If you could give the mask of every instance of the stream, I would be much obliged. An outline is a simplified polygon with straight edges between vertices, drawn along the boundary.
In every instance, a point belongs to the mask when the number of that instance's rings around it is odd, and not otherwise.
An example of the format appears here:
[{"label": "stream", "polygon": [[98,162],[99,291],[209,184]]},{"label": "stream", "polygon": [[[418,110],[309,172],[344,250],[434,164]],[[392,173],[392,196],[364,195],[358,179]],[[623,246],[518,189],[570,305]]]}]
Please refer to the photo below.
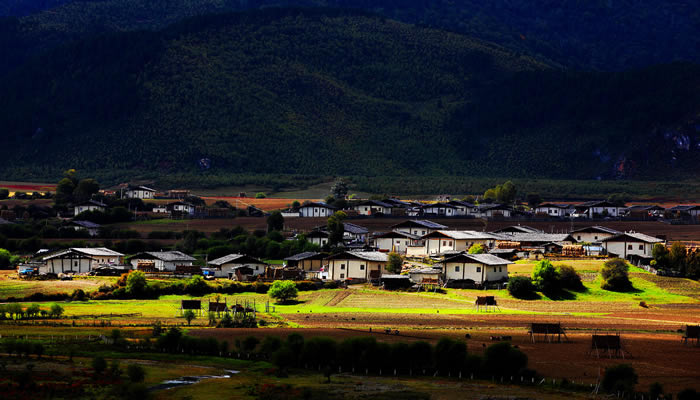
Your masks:
[{"label": "stream", "polygon": [[229,374],[216,376],[212,375],[192,376],[185,376],[169,380],[164,381],[158,385],[149,388],[150,391],[165,390],[173,388],[187,385],[191,385],[199,382],[205,379],[216,379],[231,378],[233,374],[237,374],[241,371],[231,370],[225,370]]}]

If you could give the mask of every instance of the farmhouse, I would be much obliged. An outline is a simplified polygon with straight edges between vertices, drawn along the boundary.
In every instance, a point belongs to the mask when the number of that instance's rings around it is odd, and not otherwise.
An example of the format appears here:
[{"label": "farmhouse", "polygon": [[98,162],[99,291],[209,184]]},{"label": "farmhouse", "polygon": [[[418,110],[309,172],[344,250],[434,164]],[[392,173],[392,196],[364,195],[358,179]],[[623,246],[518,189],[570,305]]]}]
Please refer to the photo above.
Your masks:
[{"label": "farmhouse", "polygon": [[[544,246],[551,243],[556,243],[559,245],[565,245],[572,244],[576,242],[572,236],[566,233],[526,233],[515,232],[511,233],[502,233],[498,234],[498,244],[502,243],[506,244],[517,243],[519,249],[538,250],[545,251]],[[512,248],[512,246],[503,246],[503,248]]]},{"label": "farmhouse", "polygon": [[88,221],[75,220],[71,222],[70,221],[69,226],[73,228],[77,231],[85,231],[91,236],[98,236],[101,225]]},{"label": "farmhouse", "polygon": [[447,203],[455,207],[455,216],[467,216],[471,215],[472,216],[476,215],[476,211],[479,209],[475,205],[464,201],[452,200]]},{"label": "farmhouse", "polygon": [[491,233],[544,233],[540,230],[532,227],[521,225],[514,225],[510,226],[491,231]]},{"label": "farmhouse", "polygon": [[475,213],[477,217],[486,218],[510,218],[513,213],[513,209],[505,205],[499,204],[485,204],[477,206],[477,212]]},{"label": "farmhouse", "polygon": [[193,204],[187,202],[181,201],[170,203],[166,207],[174,213],[184,215],[194,215],[196,208]]},{"label": "farmhouse", "polygon": [[426,216],[431,216],[452,217],[457,215],[458,207],[448,203],[437,203],[433,204],[428,204],[421,207],[422,214]]},{"label": "farmhouse", "polygon": [[98,201],[94,200],[89,200],[74,206],[74,215],[76,216],[83,212],[90,211],[95,211],[104,212],[107,207],[107,205]]},{"label": "farmhouse", "polygon": [[153,265],[154,268],[159,271],[175,271],[177,266],[192,266],[196,259],[179,251],[161,251],[159,252],[143,252],[135,255],[130,258],[130,264],[136,269],[141,264]]},{"label": "farmhouse", "polygon": [[343,223],[344,227],[344,233],[343,237],[344,241],[355,242],[366,242],[369,231],[368,229],[362,226],[350,223]]},{"label": "farmhouse", "polygon": [[300,217],[329,217],[335,212],[336,208],[327,204],[324,202],[310,202],[305,204],[300,207]]},{"label": "farmhouse", "polygon": [[664,215],[665,208],[657,205],[634,205],[627,208],[627,216],[631,218],[638,219],[646,219],[652,217],[659,217]]},{"label": "farmhouse", "polygon": [[653,258],[652,253],[653,246],[657,243],[664,243],[664,240],[660,239],[644,234],[636,232],[625,232],[603,239],[602,242],[603,247],[608,255],[628,259],[632,256],[649,260]]},{"label": "farmhouse", "polygon": [[689,217],[696,218],[700,216],[700,205],[679,205],[673,207],[667,210],[679,218],[685,217]]},{"label": "farmhouse", "polygon": [[576,240],[577,242],[598,243],[607,238],[620,234],[621,232],[617,231],[613,229],[600,226],[588,226],[590,227],[580,228],[572,231],[571,234]]},{"label": "farmhouse", "polygon": [[508,265],[513,263],[491,254],[474,254],[461,253],[461,254],[443,259],[443,273],[446,280],[464,281],[469,280],[477,284],[482,284],[486,282],[492,282],[504,280],[508,278]]},{"label": "farmhouse", "polygon": [[374,200],[367,200],[354,205],[352,208],[360,215],[370,216],[371,215],[391,215],[392,211],[393,205],[385,202]]},{"label": "farmhouse", "polygon": [[409,275],[411,282],[416,283],[422,283],[425,279],[427,283],[428,282],[440,282],[442,279],[442,269],[438,267],[439,268],[430,268],[414,269],[409,271]]},{"label": "farmhouse", "polygon": [[563,204],[546,203],[538,205],[534,210],[535,216],[542,216],[557,217],[559,218],[564,217],[568,217],[575,212],[574,206],[567,204]]},{"label": "farmhouse", "polygon": [[120,263],[121,259],[124,255],[103,247],[101,248],[72,248],[49,255],[42,259],[47,264],[39,270],[42,273],[79,273],[88,272],[100,265],[115,265]]},{"label": "farmhouse", "polygon": [[143,186],[128,186],[123,193],[125,198],[151,199],[155,197],[156,190],[154,189]]},{"label": "farmhouse", "polygon": [[611,217],[617,217],[624,213],[626,208],[623,206],[619,206],[607,201],[589,201],[575,206],[576,214],[582,214],[589,218],[597,218],[610,216]]},{"label": "farmhouse", "polygon": [[321,247],[325,245],[329,242],[329,232],[319,230],[315,230],[306,234],[305,235],[306,239],[311,243],[315,244]]},{"label": "farmhouse", "polygon": [[431,221],[425,220],[409,220],[393,225],[390,227],[393,231],[402,232],[408,233],[417,236],[422,236],[435,231],[443,229],[447,229],[449,227]]},{"label": "farmhouse", "polygon": [[319,271],[323,265],[323,261],[327,256],[327,254],[316,252],[303,252],[283,259],[286,261],[287,267],[293,268],[297,268],[304,271]]},{"label": "farmhouse", "polygon": [[154,213],[158,213],[167,214],[169,213],[168,206],[163,204],[159,204],[161,205],[154,205],[152,209],[153,214]]},{"label": "farmhouse", "polygon": [[425,235],[420,238],[424,241],[425,255],[437,255],[452,251],[466,251],[475,244],[479,244],[489,248],[493,246],[498,237],[489,233],[474,231],[462,231],[440,230]]},{"label": "farmhouse", "polygon": [[405,253],[408,246],[415,245],[420,241],[420,236],[398,231],[390,231],[392,232],[380,233],[373,238],[374,247],[381,251],[391,251],[402,254]]},{"label": "farmhouse", "polygon": [[329,272],[329,279],[334,280],[343,280],[352,279],[369,280],[372,275],[381,276],[386,270],[386,265],[388,258],[386,253],[374,251],[346,251],[327,257]]},{"label": "farmhouse", "polygon": [[207,265],[210,266],[214,273],[214,277],[227,277],[233,280],[236,276],[236,270],[248,267],[252,272],[253,276],[264,274],[267,264],[256,258],[245,255],[237,254],[230,254],[208,262]]}]

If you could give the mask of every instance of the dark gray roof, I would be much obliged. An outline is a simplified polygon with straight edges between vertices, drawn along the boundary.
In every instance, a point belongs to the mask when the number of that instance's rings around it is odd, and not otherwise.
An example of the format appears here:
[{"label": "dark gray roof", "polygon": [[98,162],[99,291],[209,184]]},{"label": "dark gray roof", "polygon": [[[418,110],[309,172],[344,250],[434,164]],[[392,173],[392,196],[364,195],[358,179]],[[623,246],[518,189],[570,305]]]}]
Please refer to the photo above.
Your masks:
[{"label": "dark gray roof", "polygon": [[678,205],[668,209],[671,211],[688,211],[696,209],[700,209],[700,206],[696,205]]},{"label": "dark gray roof", "polygon": [[596,200],[594,201],[590,201],[575,205],[575,208],[580,209],[580,208],[601,207],[617,207],[616,205],[608,201],[604,200]]},{"label": "dark gray roof", "polygon": [[456,206],[452,204],[448,203],[434,203],[432,204],[426,204],[421,207],[421,208],[425,209],[430,208],[439,208],[443,207],[448,208],[456,208]]},{"label": "dark gray roof", "polygon": [[91,199],[91,200],[86,201],[79,204],[76,206],[80,206],[91,205],[101,207],[107,207],[107,205],[101,202],[94,200]]},{"label": "dark gray roof", "polygon": [[362,205],[376,206],[388,208],[392,208],[395,206],[394,205],[384,202],[376,200],[366,200],[368,201],[363,201],[354,205],[355,206],[364,206]]},{"label": "dark gray roof", "polygon": [[344,225],[344,230],[347,232],[355,234],[365,234],[369,232],[367,228],[354,224],[345,222],[347,223],[342,224]]},{"label": "dark gray roof", "polygon": [[444,229],[448,227],[428,220],[408,220],[391,226],[392,229],[403,227],[422,227],[432,229]]},{"label": "dark gray roof", "polygon": [[629,207],[628,206],[628,210],[633,211],[639,211],[658,210],[664,210],[664,208],[658,205],[633,205]]},{"label": "dark gray roof", "polygon": [[96,229],[101,227],[101,225],[94,223],[90,221],[76,220],[75,219],[72,223],[79,226],[89,229]]},{"label": "dark gray roof", "polygon": [[545,207],[552,208],[566,209],[570,208],[574,208],[574,206],[570,204],[566,204],[548,203],[541,203],[543,204],[539,204],[536,208],[541,208]]},{"label": "dark gray roof", "polygon": [[291,256],[284,259],[284,260],[291,261],[298,261],[316,257],[319,256],[323,257],[323,254],[318,252],[303,252]]},{"label": "dark gray roof", "polygon": [[384,199],[383,202],[386,203],[394,205],[396,207],[409,207],[410,205],[410,203],[402,201],[398,199],[392,198],[387,198],[389,199]]},{"label": "dark gray roof", "polygon": [[571,233],[586,232],[598,232],[611,234],[616,235],[616,234],[620,234],[621,232],[613,229],[601,226],[589,226],[587,227],[581,228],[573,230]]},{"label": "dark gray roof", "polygon": [[656,243],[660,243],[664,241],[658,238],[641,233],[635,232],[626,232],[607,238],[603,239],[602,242],[619,242],[630,241],[637,242]]},{"label": "dark gray roof", "polygon": [[514,225],[502,228],[492,231],[492,233],[506,233],[510,232],[531,233],[538,233],[543,232],[540,230],[532,227],[519,225]]},{"label": "dark gray roof", "polygon": [[567,233],[521,233],[516,232],[512,233],[506,233],[494,234],[499,236],[501,240],[523,242],[545,243],[554,242],[575,241],[571,235]]},{"label": "dark gray roof", "polygon": [[264,264],[263,262],[253,257],[245,255],[239,254],[230,254],[210,261],[206,264],[211,265],[220,266],[225,264],[234,262],[242,264],[247,263],[253,263]]},{"label": "dark gray roof", "polygon": [[188,255],[179,251],[162,251],[158,252],[146,252],[140,253],[131,257],[132,259],[145,258],[154,258],[159,260],[168,262],[179,261],[196,261],[195,258]]},{"label": "dark gray roof", "polygon": [[467,262],[471,261],[487,265],[503,265],[512,264],[512,262],[496,256],[491,254],[472,254],[462,253],[452,257],[447,258],[443,261],[444,263],[453,262],[459,262],[459,260],[467,261]]},{"label": "dark gray roof", "polygon": [[509,206],[501,204],[481,204],[477,206],[480,212],[481,211],[482,212],[490,210],[512,210]]},{"label": "dark gray roof", "polygon": [[321,207],[331,209],[337,209],[337,207],[332,206],[327,204],[327,203],[319,201],[320,202],[311,202],[301,205],[300,208],[309,207]]},{"label": "dark gray roof", "polygon": [[453,205],[469,207],[475,207],[475,205],[471,203],[465,201],[457,200],[452,200],[448,202],[448,203]]},{"label": "dark gray roof", "polygon": [[348,259],[357,258],[362,259],[367,261],[384,262],[388,261],[388,257],[387,253],[380,252],[376,251],[346,251],[344,252],[329,256],[328,259]]},{"label": "dark gray roof", "polygon": [[127,189],[128,190],[140,190],[145,191],[156,192],[156,190],[145,186],[135,186],[129,185]]},{"label": "dark gray roof", "polygon": [[391,232],[385,232],[379,233],[373,237],[377,238],[406,238],[416,240],[420,238],[422,236],[398,231],[389,231]]}]

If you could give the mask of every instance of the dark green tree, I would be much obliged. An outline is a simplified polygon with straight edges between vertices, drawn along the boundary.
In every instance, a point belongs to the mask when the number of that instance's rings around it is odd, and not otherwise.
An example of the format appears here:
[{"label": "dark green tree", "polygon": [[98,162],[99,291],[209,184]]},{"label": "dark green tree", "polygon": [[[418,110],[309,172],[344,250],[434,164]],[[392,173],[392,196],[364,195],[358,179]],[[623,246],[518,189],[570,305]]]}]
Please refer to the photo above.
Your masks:
[{"label": "dark green tree", "polygon": [[397,274],[401,273],[403,264],[403,260],[401,256],[393,251],[388,254],[388,259],[386,267],[387,271],[392,273]]},{"label": "dark green tree", "polygon": [[331,245],[336,245],[342,243],[343,239],[344,229],[344,225],[343,221],[348,215],[341,211],[336,211],[332,216],[328,218],[327,223],[327,229],[329,233],[329,241]]},{"label": "dark green tree", "polygon": [[267,232],[278,231],[283,230],[284,226],[284,218],[280,211],[273,211],[267,218]]}]

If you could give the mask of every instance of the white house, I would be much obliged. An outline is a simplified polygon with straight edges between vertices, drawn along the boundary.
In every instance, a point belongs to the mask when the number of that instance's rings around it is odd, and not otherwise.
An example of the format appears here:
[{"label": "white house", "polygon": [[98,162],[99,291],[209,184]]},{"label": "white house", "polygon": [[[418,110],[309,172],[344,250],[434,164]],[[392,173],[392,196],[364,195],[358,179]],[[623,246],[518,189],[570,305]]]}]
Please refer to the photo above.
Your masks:
[{"label": "white house", "polygon": [[160,205],[155,205],[152,210],[152,212],[157,213],[167,214],[169,213],[168,206],[164,204],[158,204]]},{"label": "white house", "polygon": [[101,225],[88,221],[74,220],[69,223],[69,226],[73,228],[77,231],[87,231],[90,236],[98,236]]},{"label": "white house", "polygon": [[626,207],[622,206],[618,206],[608,201],[589,201],[575,206],[576,214],[582,214],[589,218],[598,218],[608,216],[613,217],[617,217],[626,212]]},{"label": "white house", "polygon": [[652,250],[655,244],[660,243],[664,243],[664,240],[660,239],[644,234],[636,232],[625,232],[602,240],[602,245],[608,255],[627,259],[631,256],[635,256],[649,259],[653,257]]},{"label": "white house", "polygon": [[578,242],[599,243],[603,240],[620,234],[621,232],[613,229],[600,226],[589,226],[571,231],[571,236]]},{"label": "white house", "polygon": [[322,247],[329,242],[329,232],[319,230],[315,230],[306,234],[305,235],[306,239],[311,243],[315,244]]},{"label": "white house", "polygon": [[157,190],[143,186],[129,186],[124,190],[123,195],[124,198],[153,199]]},{"label": "white house", "polygon": [[471,280],[478,284],[482,284],[485,282],[491,282],[500,281],[508,278],[508,267],[512,262],[490,254],[469,254],[464,253],[447,258],[443,262],[443,272],[446,280]]},{"label": "white house", "polygon": [[676,214],[679,218],[685,215],[696,218],[700,216],[700,205],[679,205],[668,209],[671,213]]},{"label": "white house", "polygon": [[319,271],[323,265],[323,261],[327,255],[323,253],[313,252],[303,252],[291,256],[284,259],[286,262],[287,267],[300,269],[304,271]]},{"label": "white house", "polygon": [[391,215],[394,206],[390,204],[381,201],[373,200],[368,200],[356,204],[352,207],[359,215],[363,215],[367,216],[380,214],[381,215]]},{"label": "white house", "polygon": [[300,217],[330,217],[335,212],[336,208],[327,204],[324,202],[310,202],[305,204],[300,207]]},{"label": "white house", "polygon": [[168,204],[168,208],[173,212],[187,215],[194,215],[196,208],[193,204],[186,202],[179,201]]},{"label": "white house", "polygon": [[368,229],[362,226],[350,223],[343,223],[344,227],[344,233],[343,240],[350,242],[366,242],[369,231]]},{"label": "white house", "polygon": [[456,200],[448,201],[448,204],[455,206],[455,216],[475,216],[476,205],[463,201]]},{"label": "white house", "polygon": [[49,255],[42,259],[47,264],[39,269],[41,273],[81,273],[88,272],[100,265],[116,265],[120,263],[121,259],[124,255],[118,252],[103,247],[101,248],[72,248]]},{"label": "white house", "polygon": [[83,212],[90,211],[97,211],[104,212],[107,207],[107,205],[98,201],[92,200],[87,201],[74,206],[74,215],[76,216]]},{"label": "white house", "polygon": [[448,203],[436,203],[432,204],[428,204],[421,207],[423,215],[429,215],[449,217],[453,217],[458,215],[458,207]]},{"label": "white house", "polygon": [[232,280],[235,276],[235,271],[240,268],[249,267],[253,276],[264,274],[267,264],[256,258],[245,255],[237,254],[230,254],[208,262],[207,264],[214,273],[214,277],[227,277]]},{"label": "white house", "polygon": [[420,237],[424,242],[425,255],[438,255],[446,252],[467,251],[475,244],[479,244],[487,248],[493,247],[494,244],[498,237],[492,234],[486,232],[470,231],[464,231],[438,230]]},{"label": "white house", "polygon": [[391,251],[402,254],[406,253],[408,247],[417,244],[420,240],[421,236],[399,231],[392,231],[390,232],[382,233],[374,237],[374,246],[379,249],[377,250],[390,252]]},{"label": "white house", "polygon": [[157,252],[144,252],[137,254],[130,258],[130,263],[135,270],[140,263],[149,262],[153,262],[156,270],[161,271],[175,271],[177,266],[192,266],[196,259],[179,251],[161,251]]},{"label": "white house", "polygon": [[556,217],[560,218],[564,217],[568,217],[575,212],[574,206],[567,204],[563,204],[546,203],[538,205],[534,210],[534,215],[539,216],[545,215],[551,217]]},{"label": "white house", "polygon": [[491,231],[491,233],[497,234],[500,233],[508,233],[506,234],[515,233],[544,233],[540,230],[529,226],[521,225],[511,225],[513,226],[508,226]]},{"label": "white house", "polygon": [[369,280],[374,275],[380,276],[386,272],[386,266],[389,256],[385,253],[374,251],[346,251],[344,252],[329,256],[326,260],[328,264],[329,271],[329,279],[334,280],[360,279]]},{"label": "white house", "polygon": [[411,234],[417,236],[423,236],[429,233],[439,230],[443,229],[447,229],[448,227],[441,224],[426,220],[409,220],[393,225],[390,228],[394,231],[403,232]]},{"label": "white house", "polygon": [[477,210],[474,215],[481,218],[492,218],[496,217],[509,218],[512,216],[513,210],[509,207],[505,205],[499,204],[482,204],[477,206]]}]

